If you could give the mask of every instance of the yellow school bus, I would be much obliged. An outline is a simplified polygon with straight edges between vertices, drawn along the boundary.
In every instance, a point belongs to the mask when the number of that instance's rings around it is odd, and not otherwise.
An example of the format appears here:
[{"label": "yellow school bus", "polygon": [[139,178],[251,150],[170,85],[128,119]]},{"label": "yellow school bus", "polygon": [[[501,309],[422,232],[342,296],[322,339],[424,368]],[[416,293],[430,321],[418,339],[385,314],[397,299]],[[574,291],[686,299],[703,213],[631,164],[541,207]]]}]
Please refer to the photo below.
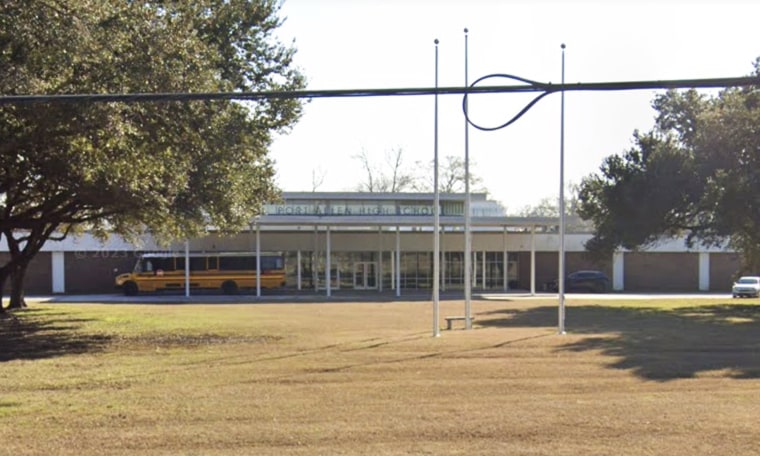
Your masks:
[{"label": "yellow school bus", "polygon": [[[255,253],[231,252],[227,253],[189,253],[189,284],[191,289],[218,289],[227,294],[234,294],[243,288],[255,288],[257,284],[257,258]],[[115,285],[123,291],[125,295],[131,296],[143,292],[153,292],[161,290],[185,290],[185,253],[145,253],[139,257],[132,272],[120,274],[115,278]],[[260,281],[260,288],[277,288],[285,285],[286,274],[283,255],[278,253],[262,253],[259,262],[261,268]]]}]

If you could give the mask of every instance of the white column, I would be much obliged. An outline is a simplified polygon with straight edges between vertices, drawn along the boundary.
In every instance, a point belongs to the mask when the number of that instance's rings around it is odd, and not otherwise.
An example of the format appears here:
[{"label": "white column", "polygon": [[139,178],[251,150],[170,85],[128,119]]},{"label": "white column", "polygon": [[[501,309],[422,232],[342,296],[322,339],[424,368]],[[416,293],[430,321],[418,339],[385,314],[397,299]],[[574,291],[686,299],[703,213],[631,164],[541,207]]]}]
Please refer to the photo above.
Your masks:
[{"label": "white column", "polygon": [[65,253],[61,251],[52,252],[51,258],[52,276],[52,293],[65,293]]},{"label": "white column", "polygon": [[699,291],[709,291],[710,287],[710,252],[699,252]]},{"label": "white column", "polygon": [[486,259],[486,253],[487,252],[483,251],[481,252],[482,256],[482,260],[481,258],[482,266],[482,271],[481,269],[482,277],[482,286],[484,291],[485,291],[487,286]]},{"label": "white column", "polygon": [[326,288],[326,296],[329,297],[331,296],[331,237],[330,228],[331,227],[327,226],[326,231],[326,268],[325,272]]},{"label": "white column", "polygon": [[318,239],[318,226],[314,225],[314,230],[313,244],[312,255],[311,267],[312,273],[312,279],[314,286],[314,292],[318,293]]},{"label": "white column", "polygon": [[477,256],[477,251],[472,251],[470,255],[471,273],[470,279],[471,287],[473,286],[477,287],[477,271],[478,267]]},{"label": "white column", "polygon": [[444,291],[446,290],[446,260],[444,243],[444,239],[445,227],[441,227],[440,239],[441,243],[441,290]]},{"label": "white column", "polygon": [[395,270],[395,253],[392,249],[389,253],[390,253],[390,257],[391,275],[390,273],[391,279],[391,289],[394,290],[396,289]]},{"label": "white column", "polygon": [[505,292],[509,290],[509,286],[508,281],[509,280],[508,273],[508,259],[507,236],[507,227],[505,226],[503,230],[503,289]]},{"label": "white column", "polygon": [[299,249],[297,252],[297,290],[301,291],[302,287],[302,283],[301,256],[301,252]]},{"label": "white column", "polygon": [[260,225],[257,224],[256,227],[256,296],[259,297],[261,296],[261,282],[260,278],[261,268],[261,260],[260,229]]},{"label": "white column", "polygon": [[613,252],[613,291],[624,291],[624,252]]},{"label": "white column", "polygon": [[396,267],[395,271],[396,275],[396,296],[400,297],[401,292],[400,269],[400,256],[401,252],[400,241],[400,227],[396,226],[396,257],[395,259],[396,263]]},{"label": "white column", "polygon": [[188,297],[190,296],[190,265],[189,244],[189,240],[185,239],[185,244],[185,296]]},{"label": "white column", "polygon": [[536,254],[535,231],[535,226],[531,226],[531,240],[530,263],[531,261],[530,270],[530,291],[531,295],[535,295],[536,289]]},{"label": "white column", "polygon": [[378,227],[379,242],[378,255],[378,266],[376,274],[376,278],[378,286],[378,291],[381,292],[383,291],[383,258],[382,260],[383,254],[383,248],[382,227]]}]

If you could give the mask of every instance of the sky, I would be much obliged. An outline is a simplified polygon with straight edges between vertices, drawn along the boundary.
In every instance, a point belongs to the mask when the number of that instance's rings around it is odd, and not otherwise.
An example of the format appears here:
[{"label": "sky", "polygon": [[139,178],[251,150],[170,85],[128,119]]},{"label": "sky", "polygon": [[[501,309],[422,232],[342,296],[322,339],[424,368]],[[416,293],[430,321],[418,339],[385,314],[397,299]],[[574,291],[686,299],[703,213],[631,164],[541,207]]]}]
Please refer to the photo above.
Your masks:
[{"label": "sky", "polygon": [[[403,88],[435,87],[435,39],[438,39],[438,79],[440,87],[461,87],[491,73],[509,74],[537,81],[559,83],[562,77],[562,44],[565,44],[565,82],[578,83],[733,77],[749,75],[760,52],[757,19],[760,15],[760,1],[611,1],[580,2],[484,0],[285,0],[280,15],[286,20],[278,32],[279,39],[296,47],[295,61],[307,77],[309,90]],[[564,180],[567,185],[579,184],[584,177],[597,172],[605,157],[630,150],[634,131],[652,129],[655,113],[650,104],[659,91],[641,90],[621,92],[569,92],[565,94],[564,144],[559,133],[562,116],[560,93],[545,97],[515,123],[497,132],[483,132],[470,126],[468,146],[471,172],[482,179],[482,186],[511,213],[559,195],[560,157],[564,156]],[[400,147],[404,166],[413,170],[417,163],[432,163],[435,152],[434,96],[315,99],[305,105],[303,117],[288,134],[276,137],[270,153],[276,164],[278,185],[285,191],[354,191],[366,178],[360,161],[354,157],[364,151],[377,167],[388,170],[384,157]],[[438,101],[438,157],[465,156],[465,125],[461,95],[440,95]],[[468,106],[472,121],[485,126],[500,125],[519,111],[531,99],[522,94],[473,95]],[[467,73],[465,69],[465,27],[468,31]],[[496,84],[513,85],[509,80],[496,80]]]}]

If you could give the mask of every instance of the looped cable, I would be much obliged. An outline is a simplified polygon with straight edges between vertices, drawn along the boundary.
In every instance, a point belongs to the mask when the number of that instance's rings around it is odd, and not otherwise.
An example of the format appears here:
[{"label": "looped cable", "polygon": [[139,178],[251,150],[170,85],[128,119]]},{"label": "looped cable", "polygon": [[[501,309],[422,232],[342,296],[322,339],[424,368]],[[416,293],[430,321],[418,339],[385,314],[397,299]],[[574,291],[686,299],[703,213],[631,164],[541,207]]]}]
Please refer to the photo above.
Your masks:
[{"label": "looped cable", "polygon": [[[463,111],[466,121],[475,128],[484,131],[495,131],[507,127],[519,119],[540,100],[547,95],[554,92],[555,90],[552,84],[543,83],[512,75],[506,74],[501,74],[497,73],[484,76],[471,83],[469,88],[473,88],[479,83],[488,79],[499,78],[514,80],[526,83],[524,91],[529,92],[543,91],[531,101],[521,110],[514,116],[506,122],[500,125],[493,127],[485,127],[477,124],[470,119],[468,109],[468,92],[463,97]],[[519,90],[514,91],[519,93]]]}]

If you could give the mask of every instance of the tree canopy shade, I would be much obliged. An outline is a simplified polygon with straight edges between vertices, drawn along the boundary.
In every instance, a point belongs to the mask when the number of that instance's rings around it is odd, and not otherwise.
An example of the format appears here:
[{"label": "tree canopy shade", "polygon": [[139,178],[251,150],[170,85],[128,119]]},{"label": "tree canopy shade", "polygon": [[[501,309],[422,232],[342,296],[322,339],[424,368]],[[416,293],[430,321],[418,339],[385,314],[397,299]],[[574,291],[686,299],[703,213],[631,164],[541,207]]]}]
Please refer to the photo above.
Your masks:
[{"label": "tree canopy shade", "polygon": [[[680,91],[671,90],[655,98],[653,106],[658,113],[654,127],[649,133],[634,133],[635,145],[622,156],[614,155],[606,157],[598,173],[583,178],[579,194],[579,215],[594,222],[596,233],[586,246],[593,253],[607,255],[619,247],[633,249],[653,244],[663,237],[685,235],[688,243],[699,242],[706,245],[729,245],[741,253],[745,272],[760,273],[760,87],[726,88],[714,96],[700,94],[694,90]],[[760,75],[760,58],[755,63],[754,75]]]},{"label": "tree canopy shade", "polygon": [[[166,240],[199,234],[209,224],[228,232],[242,227],[279,193],[273,182],[274,166],[267,154],[274,132],[286,131],[301,115],[301,102],[296,99],[268,99],[254,102],[216,101],[133,103],[44,103],[0,106],[0,231],[8,243],[12,259],[0,267],[0,289],[10,275],[22,275],[26,264],[51,236],[63,237],[75,230],[88,229],[100,234],[115,233],[130,237],[146,232]],[[296,49],[279,43],[271,34],[281,23],[278,0],[205,0],[125,2],[118,0],[4,0],[0,5],[0,92],[5,95],[34,94],[196,92],[273,91],[303,89],[306,80],[291,60]]]}]

